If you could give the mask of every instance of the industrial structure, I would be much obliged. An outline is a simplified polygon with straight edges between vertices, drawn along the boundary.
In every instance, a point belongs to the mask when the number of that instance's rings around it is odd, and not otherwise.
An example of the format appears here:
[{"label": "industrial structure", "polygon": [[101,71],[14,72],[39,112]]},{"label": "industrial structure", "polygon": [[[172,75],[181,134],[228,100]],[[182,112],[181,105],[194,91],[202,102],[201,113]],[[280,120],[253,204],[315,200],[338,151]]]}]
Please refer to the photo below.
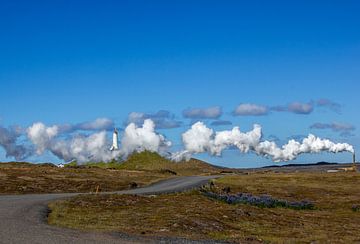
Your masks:
[{"label": "industrial structure", "polygon": [[357,171],[356,158],[355,152],[353,152],[353,168],[355,172]]}]

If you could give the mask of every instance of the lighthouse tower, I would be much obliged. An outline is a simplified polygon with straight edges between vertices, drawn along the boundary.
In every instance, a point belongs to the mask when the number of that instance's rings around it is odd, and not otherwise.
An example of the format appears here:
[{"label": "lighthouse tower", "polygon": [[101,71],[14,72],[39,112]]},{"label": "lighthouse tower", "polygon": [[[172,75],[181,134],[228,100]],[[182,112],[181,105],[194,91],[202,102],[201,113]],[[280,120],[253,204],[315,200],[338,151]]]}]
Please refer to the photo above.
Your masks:
[{"label": "lighthouse tower", "polygon": [[118,150],[118,132],[116,128],[114,128],[113,137],[113,141],[112,145],[110,149],[111,151]]}]

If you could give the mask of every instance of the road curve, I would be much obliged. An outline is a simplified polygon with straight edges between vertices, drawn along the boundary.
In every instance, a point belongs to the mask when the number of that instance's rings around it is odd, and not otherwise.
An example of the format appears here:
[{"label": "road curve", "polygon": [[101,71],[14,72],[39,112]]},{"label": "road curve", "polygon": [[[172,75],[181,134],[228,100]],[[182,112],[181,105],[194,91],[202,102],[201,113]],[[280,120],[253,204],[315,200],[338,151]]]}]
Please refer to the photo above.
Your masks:
[{"label": "road curve", "polygon": [[[160,243],[201,243],[177,238],[171,239],[167,238],[151,239],[144,237],[139,237],[129,236],[119,233],[112,233],[90,232],[66,229],[48,225],[45,221],[48,209],[47,204],[51,201],[77,195],[80,193],[65,193],[63,194],[38,194],[16,195],[8,195],[0,196],[0,243],[25,243],[29,244],[34,243]],[[119,194],[156,194],[176,192],[187,190],[198,187],[205,184],[211,179],[217,178],[219,176],[190,176],[188,177],[177,177],[162,181],[146,187],[123,191],[115,192]]]}]

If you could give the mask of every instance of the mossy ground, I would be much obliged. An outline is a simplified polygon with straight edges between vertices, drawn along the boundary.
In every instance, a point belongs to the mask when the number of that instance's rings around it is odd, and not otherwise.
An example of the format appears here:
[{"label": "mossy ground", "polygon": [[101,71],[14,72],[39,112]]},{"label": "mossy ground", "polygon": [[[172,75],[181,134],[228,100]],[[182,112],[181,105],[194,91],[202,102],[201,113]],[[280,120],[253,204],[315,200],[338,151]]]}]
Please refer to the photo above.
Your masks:
[{"label": "mossy ground", "polygon": [[175,163],[155,153],[147,151],[131,155],[126,161],[120,162],[115,161],[106,163],[102,162],[82,164],[78,165],[75,163],[68,164],[65,168],[59,168],[52,164],[36,164],[16,162],[0,164],[0,194],[45,193],[76,192],[94,192],[98,185],[101,191],[113,191],[127,189],[135,184],[140,187],[164,179],[176,176],[218,174],[222,169],[198,160],[192,159],[187,162],[183,162]]},{"label": "mossy ground", "polygon": [[129,189],[134,182],[139,186],[147,185],[160,180],[172,177],[172,175],[158,172],[150,172],[131,170],[120,170],[95,168],[59,168],[48,165],[41,165],[22,163],[4,163],[0,165],[0,194],[49,193],[76,192],[94,192],[99,185],[99,191],[114,191],[118,190]]},{"label": "mossy ground", "polygon": [[307,199],[315,203],[315,210],[298,210],[282,208],[261,208],[245,204],[231,205],[205,197],[196,191],[152,197],[140,196],[110,195],[89,195],[79,196],[69,200],[51,203],[50,207],[52,211],[49,217],[49,223],[66,227],[92,230],[124,232],[139,235],[162,236],[175,236],[196,239],[213,239],[237,242],[304,243],[314,242],[351,243],[360,241],[360,212],[353,212],[352,205],[360,203],[360,173],[337,173],[333,174],[321,173],[253,173],[255,174],[227,176],[214,181],[217,191],[229,185],[231,192],[246,192],[254,194],[269,194],[275,197],[291,200],[302,200]]},{"label": "mossy ground", "polygon": [[214,166],[197,159],[191,159],[188,161],[174,162],[154,152],[145,151],[140,153],[135,153],[129,156],[125,161],[119,162],[114,161],[107,163],[90,163],[84,164],[89,167],[109,168],[123,170],[130,170],[153,171],[158,171],[169,170],[176,173],[178,175],[190,175],[213,174],[218,174],[223,168]]}]

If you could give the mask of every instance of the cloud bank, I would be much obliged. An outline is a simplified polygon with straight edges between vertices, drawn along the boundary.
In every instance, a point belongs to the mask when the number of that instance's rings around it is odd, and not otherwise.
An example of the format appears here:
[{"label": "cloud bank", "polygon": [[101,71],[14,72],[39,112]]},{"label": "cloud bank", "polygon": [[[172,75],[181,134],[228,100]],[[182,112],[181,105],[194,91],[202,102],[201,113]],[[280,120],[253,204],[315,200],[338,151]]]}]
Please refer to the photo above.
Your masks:
[{"label": "cloud bank", "polygon": [[302,102],[292,102],[285,105],[270,106],[266,106],[257,104],[247,103],[243,103],[237,106],[233,112],[233,116],[260,116],[267,115],[271,112],[287,112],[296,114],[307,115],[311,114],[315,109],[316,107],[328,109],[339,114],[341,113],[342,106],[340,104],[328,99],[323,98],[316,101],[312,101],[304,103]]},{"label": "cloud bank", "polygon": [[268,113],[269,112],[267,107],[265,106],[254,104],[248,103],[244,103],[239,105],[238,105],[234,111],[233,110],[233,115],[238,116],[250,116],[250,115],[254,116],[258,116],[267,115]]},{"label": "cloud bank", "polygon": [[220,106],[213,106],[215,107],[203,108],[189,108],[184,110],[183,112],[183,116],[184,118],[197,119],[216,119],[220,118],[222,114],[222,110]]},{"label": "cloud bank", "polygon": [[315,123],[309,127],[311,128],[309,129],[328,129],[333,131],[334,132],[340,133],[341,136],[345,137],[349,136],[353,136],[353,133],[352,133],[356,128],[356,127],[350,124],[334,122],[335,123]]},{"label": "cloud bank", "polygon": [[319,99],[316,103],[318,107],[322,107],[330,109],[330,110],[335,112],[339,114],[341,114],[342,110],[342,105],[333,101],[329,99],[321,98],[323,99]]},{"label": "cloud bank", "polygon": [[105,130],[109,131],[113,129],[114,127],[114,123],[111,119],[105,118],[98,118],[93,121],[89,121],[76,124],[68,124],[56,125],[58,128],[59,133],[71,133],[77,131],[98,131]]},{"label": "cloud bank", "polygon": [[134,112],[130,113],[127,120],[127,124],[132,123],[136,124],[138,126],[143,124],[146,119],[150,119],[154,122],[157,129],[166,129],[177,128],[181,126],[183,122],[176,120],[175,121],[175,116],[171,113],[169,111],[163,110],[159,110],[158,112],[154,113],[148,113]]},{"label": "cloud bank", "polygon": [[281,112],[291,112],[291,113],[307,115],[313,112],[314,108],[314,107],[312,102],[306,103],[297,102],[294,102],[290,103],[285,106],[276,106],[271,108],[272,111]]}]

